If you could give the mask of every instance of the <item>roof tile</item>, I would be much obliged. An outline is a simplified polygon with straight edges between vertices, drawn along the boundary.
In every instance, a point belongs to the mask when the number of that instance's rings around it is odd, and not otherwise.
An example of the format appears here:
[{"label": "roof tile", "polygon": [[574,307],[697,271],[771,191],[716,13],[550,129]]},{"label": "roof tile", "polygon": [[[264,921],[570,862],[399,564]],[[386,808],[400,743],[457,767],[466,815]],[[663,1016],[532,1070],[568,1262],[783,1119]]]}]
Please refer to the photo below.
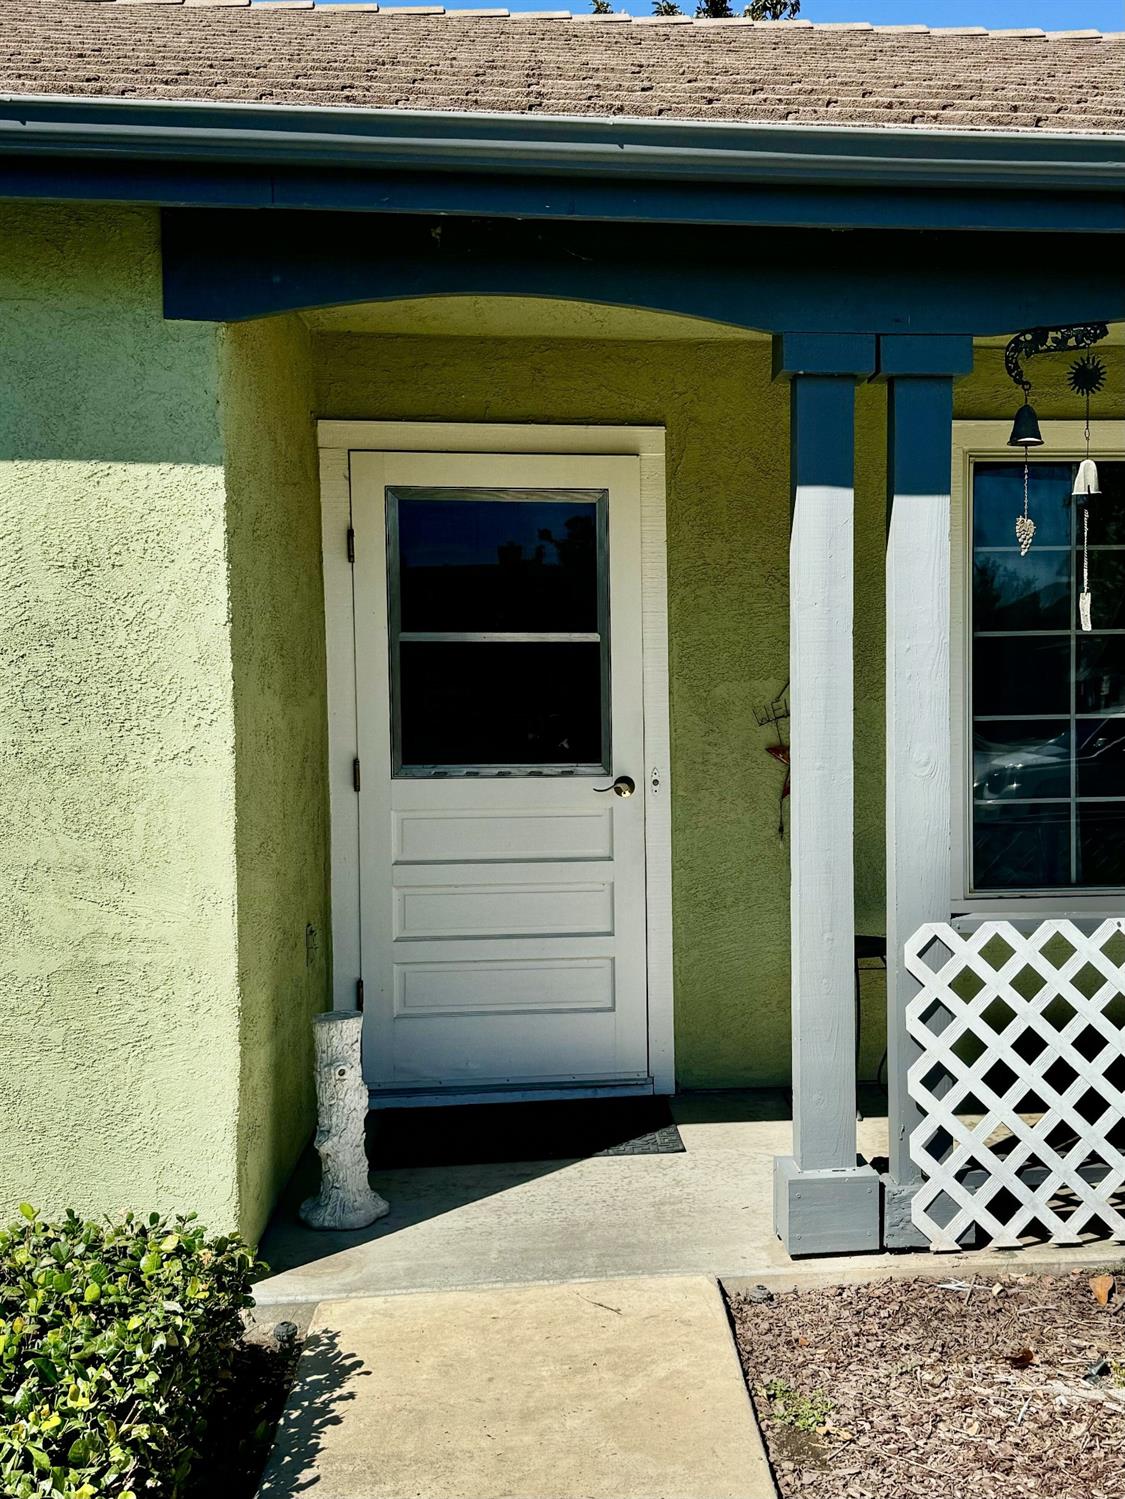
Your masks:
[{"label": "roof tile", "polygon": [[[1125,133],[1125,34],[990,32],[977,28],[872,27],[869,23],[698,21],[685,17],[575,16],[566,11],[506,14],[503,10],[444,11],[440,5],[314,4],[309,0],[49,0],[0,0],[0,91],[139,99],[265,102],[273,104],[847,125]],[[571,26],[571,20],[617,22]]]}]

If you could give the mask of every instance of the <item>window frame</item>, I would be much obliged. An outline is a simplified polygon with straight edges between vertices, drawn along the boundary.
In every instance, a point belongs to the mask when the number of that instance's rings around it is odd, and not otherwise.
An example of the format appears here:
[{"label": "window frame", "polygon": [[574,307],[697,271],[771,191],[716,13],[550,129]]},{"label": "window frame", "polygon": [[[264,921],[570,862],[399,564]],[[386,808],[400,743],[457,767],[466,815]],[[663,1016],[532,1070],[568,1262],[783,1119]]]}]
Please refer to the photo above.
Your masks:
[{"label": "window frame", "polygon": [[[1019,451],[1008,446],[1011,421],[954,421],[951,487],[951,637],[950,641],[951,807],[951,906],[953,915],[1091,916],[1120,914],[1125,886],[976,894],[971,885],[973,750],[971,688],[973,555],[971,513],[973,470],[976,462],[1019,462]],[[1051,420],[1039,423],[1045,440],[1031,461],[1077,462],[1086,456],[1085,421]],[[1091,424],[1090,456],[1101,461],[1125,462],[1125,445],[1120,438],[1120,424],[1102,421]]]}]

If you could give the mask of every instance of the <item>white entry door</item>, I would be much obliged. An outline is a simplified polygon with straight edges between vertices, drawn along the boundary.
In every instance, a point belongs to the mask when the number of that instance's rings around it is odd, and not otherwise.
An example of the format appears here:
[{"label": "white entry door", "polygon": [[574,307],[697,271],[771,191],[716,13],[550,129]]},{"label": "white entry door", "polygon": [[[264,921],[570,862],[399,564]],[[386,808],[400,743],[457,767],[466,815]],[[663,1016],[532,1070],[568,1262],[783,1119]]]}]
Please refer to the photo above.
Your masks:
[{"label": "white entry door", "polygon": [[416,1094],[643,1082],[649,1077],[646,981],[645,826],[639,460],[634,457],[353,451],[350,459],[359,797],[360,952],[365,1005],[364,1066],[372,1089]]}]

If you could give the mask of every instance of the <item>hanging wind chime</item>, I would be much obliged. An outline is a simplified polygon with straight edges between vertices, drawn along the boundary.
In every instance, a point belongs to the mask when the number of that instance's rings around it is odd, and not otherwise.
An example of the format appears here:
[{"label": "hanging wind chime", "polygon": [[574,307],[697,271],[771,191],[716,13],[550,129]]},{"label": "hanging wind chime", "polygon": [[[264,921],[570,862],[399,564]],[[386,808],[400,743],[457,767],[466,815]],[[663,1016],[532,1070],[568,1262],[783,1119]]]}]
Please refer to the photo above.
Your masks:
[{"label": "hanging wind chime", "polygon": [[[1035,328],[1016,335],[1008,344],[1005,351],[1005,367],[1009,376],[1023,393],[1023,403],[1017,412],[1008,445],[1023,449],[1023,507],[1015,522],[1015,535],[1021,557],[1028,554],[1036,532],[1036,524],[1029,512],[1030,450],[1044,445],[1037,414],[1030,402],[1032,387],[1023,367],[1025,362],[1038,354],[1087,348],[1109,336],[1108,326],[1102,322],[1054,328]],[[1105,378],[1105,370],[1098,360],[1088,356],[1076,362],[1071,372],[1072,388],[1081,392],[1083,384],[1074,384],[1074,379],[1087,383],[1093,376],[1089,373],[1077,374],[1079,368],[1095,367],[1100,373],[1099,383],[1091,387],[1091,393],[1099,389]],[[1089,444],[1089,395],[1087,395],[1087,456]],[[1094,470],[1094,484],[1098,480]],[[1096,489],[1082,492],[1096,493]],[[1080,494],[1076,484],[1075,495]]]},{"label": "hanging wind chime", "polygon": [[1015,533],[1021,556],[1026,556],[1034,539],[1036,524],[1029,514],[1029,490],[1030,472],[1029,453],[1031,448],[1042,446],[1044,441],[1039,426],[1037,414],[1030,403],[1031,383],[1025,379],[1020,383],[1024,394],[1024,403],[1017,413],[1008,445],[1022,447],[1024,456],[1023,469],[1023,512],[1015,518]]},{"label": "hanging wind chime", "polygon": [[1106,367],[1095,356],[1087,355],[1074,362],[1068,373],[1068,384],[1073,392],[1085,398],[1085,422],[1084,426],[1085,456],[1078,468],[1072,495],[1082,506],[1082,587],[1079,597],[1079,618],[1082,632],[1092,631],[1092,595],[1089,576],[1089,544],[1090,498],[1101,493],[1096,463],[1090,458],[1091,428],[1090,404],[1092,396],[1104,387],[1107,376]]}]

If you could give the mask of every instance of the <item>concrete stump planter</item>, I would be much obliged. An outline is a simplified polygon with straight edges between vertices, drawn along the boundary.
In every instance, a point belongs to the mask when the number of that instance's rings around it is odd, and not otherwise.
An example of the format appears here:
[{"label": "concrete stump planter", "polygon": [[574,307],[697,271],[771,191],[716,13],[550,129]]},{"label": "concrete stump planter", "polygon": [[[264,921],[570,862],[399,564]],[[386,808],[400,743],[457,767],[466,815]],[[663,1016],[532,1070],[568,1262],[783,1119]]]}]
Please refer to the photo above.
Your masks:
[{"label": "concrete stump planter", "polygon": [[314,1017],[315,1070],[318,1114],[318,1127],[314,1143],[322,1163],[322,1181],[319,1194],[302,1202],[299,1216],[308,1226],[319,1229],[360,1229],[389,1213],[389,1204],[369,1186],[363,1129],[368,1107],[368,1091],[362,1076],[360,1057],[362,1014],[332,1010]]}]

